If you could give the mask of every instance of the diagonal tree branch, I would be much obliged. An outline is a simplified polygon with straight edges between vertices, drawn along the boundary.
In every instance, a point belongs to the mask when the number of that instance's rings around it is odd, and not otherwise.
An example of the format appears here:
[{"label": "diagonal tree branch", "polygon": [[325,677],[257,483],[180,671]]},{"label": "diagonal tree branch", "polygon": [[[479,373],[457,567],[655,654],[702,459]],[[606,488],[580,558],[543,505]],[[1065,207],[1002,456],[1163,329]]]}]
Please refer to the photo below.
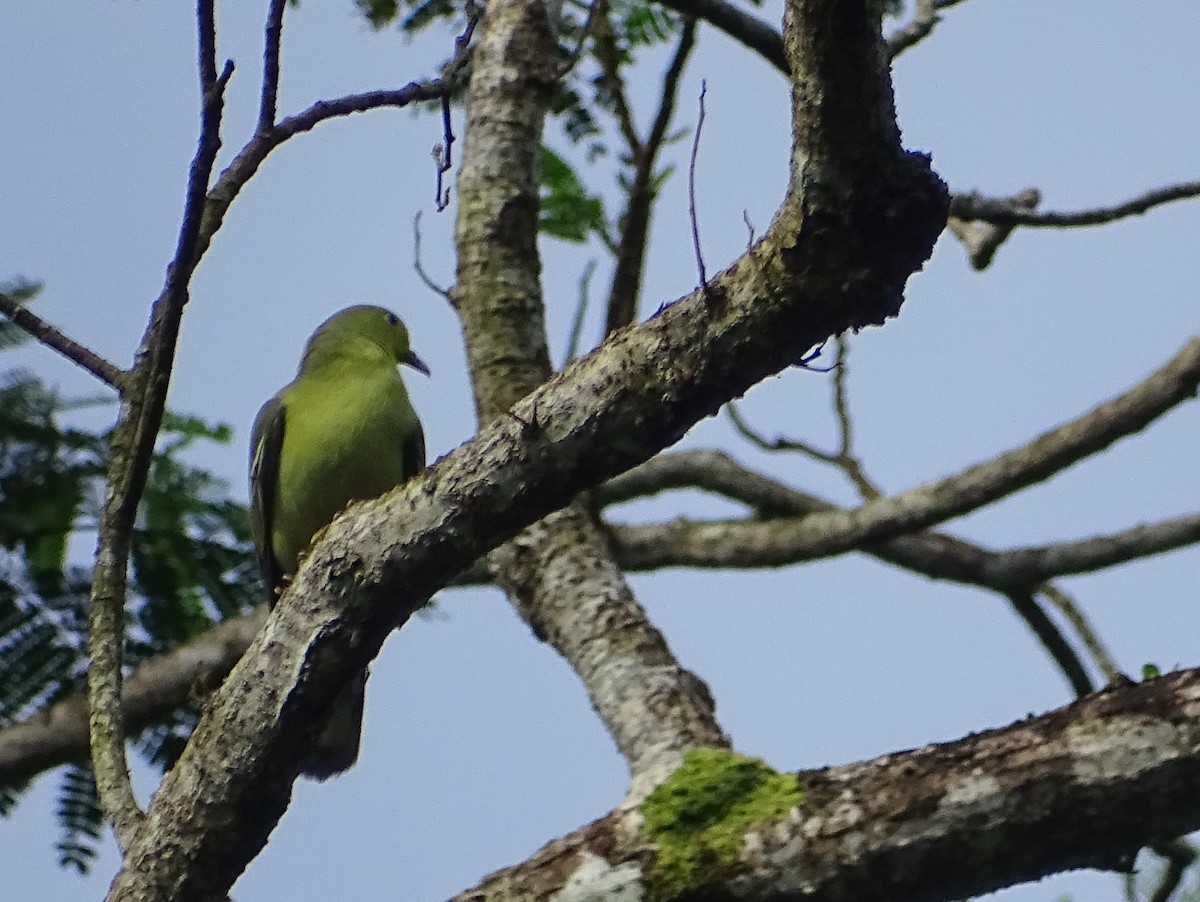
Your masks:
[{"label": "diagonal tree branch", "polygon": [[[954,195],[951,204],[951,216],[964,221],[985,221],[997,225],[1054,228],[1103,225],[1125,218],[1143,214],[1163,204],[1200,197],[1200,179],[1158,188],[1121,203],[1105,207],[1099,207],[1072,212],[1037,211],[1008,199],[986,198],[976,192]],[[1035,189],[1027,189],[1031,194]]]},{"label": "diagonal tree branch", "polygon": [[784,49],[783,37],[774,27],[751,14],[724,0],[661,0],[662,5],[678,12],[707,22],[757,53],[786,76],[789,64]]},{"label": "diagonal tree branch", "polygon": [[82,345],[76,342],[35,314],[26,309],[14,298],[0,292],[0,311],[12,322],[40,342],[81,367],[106,384],[120,392],[124,388],[128,374],[119,367]]},{"label": "diagonal tree branch", "polygon": [[1187,670],[1141,684],[1124,684],[1005,728],[856,764],[795,774],[802,800],[784,819],[748,824],[730,854],[705,849],[702,837],[688,839],[693,845],[671,854],[709,855],[710,868],[682,885],[664,860],[667,838],[651,835],[640,812],[617,810],[543,848],[524,862],[491,875],[452,902],[608,898],[803,899],[807,902],[888,902],[899,899],[935,902],[969,897],[1072,868],[1128,871],[1140,846],[1200,828],[1200,670]]}]

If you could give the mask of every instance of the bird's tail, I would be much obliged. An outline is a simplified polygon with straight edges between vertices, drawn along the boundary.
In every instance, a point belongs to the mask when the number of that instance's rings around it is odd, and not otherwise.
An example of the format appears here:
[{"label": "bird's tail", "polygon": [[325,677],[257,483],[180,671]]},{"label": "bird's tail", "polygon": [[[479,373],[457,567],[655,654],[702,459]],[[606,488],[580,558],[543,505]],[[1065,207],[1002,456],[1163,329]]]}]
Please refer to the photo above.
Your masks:
[{"label": "bird's tail", "polygon": [[303,774],[322,781],[347,770],[355,764],[359,753],[367,674],[366,669],[348,684],[334,703],[327,720],[314,745],[304,760]]}]

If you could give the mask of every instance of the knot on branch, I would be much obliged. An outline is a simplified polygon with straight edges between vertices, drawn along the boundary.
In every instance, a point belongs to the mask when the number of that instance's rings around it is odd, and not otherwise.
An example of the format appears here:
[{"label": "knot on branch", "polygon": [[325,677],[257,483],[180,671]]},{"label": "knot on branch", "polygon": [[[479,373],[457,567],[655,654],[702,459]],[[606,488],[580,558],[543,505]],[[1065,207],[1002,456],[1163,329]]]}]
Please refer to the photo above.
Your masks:
[{"label": "knot on branch", "polygon": [[837,311],[853,311],[849,327],[856,330],[868,325],[878,325],[899,312],[907,279],[928,261],[937,238],[946,225],[950,201],[949,189],[931,167],[929,155],[911,151],[870,177],[857,168],[849,178],[813,179],[806,184],[801,202],[800,226],[793,246],[782,249],[783,263],[792,274],[805,273],[819,287],[820,305],[837,317]]}]

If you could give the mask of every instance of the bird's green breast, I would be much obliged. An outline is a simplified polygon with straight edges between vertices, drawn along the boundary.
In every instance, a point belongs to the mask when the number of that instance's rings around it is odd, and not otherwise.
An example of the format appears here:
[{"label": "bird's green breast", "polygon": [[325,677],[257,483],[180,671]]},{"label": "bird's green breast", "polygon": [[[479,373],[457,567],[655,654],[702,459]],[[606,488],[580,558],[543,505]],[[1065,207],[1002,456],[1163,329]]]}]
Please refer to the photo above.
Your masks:
[{"label": "bird's green breast", "polygon": [[300,554],[307,549],[314,535],[353,501],[377,497],[409,477],[419,464],[404,460],[404,440],[418,425],[399,374],[394,365],[305,375],[284,390],[285,426],[274,505],[272,548],[284,574],[294,573]]}]

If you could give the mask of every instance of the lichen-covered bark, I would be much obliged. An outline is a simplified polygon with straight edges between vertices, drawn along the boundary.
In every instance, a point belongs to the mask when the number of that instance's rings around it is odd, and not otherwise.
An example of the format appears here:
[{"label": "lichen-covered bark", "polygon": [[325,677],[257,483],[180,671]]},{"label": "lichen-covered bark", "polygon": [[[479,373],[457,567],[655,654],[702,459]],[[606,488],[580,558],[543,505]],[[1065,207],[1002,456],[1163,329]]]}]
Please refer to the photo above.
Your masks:
[{"label": "lichen-covered bark", "polygon": [[[1190,670],[1142,684],[1120,686],[1089,697],[1057,711],[959,741],[891,754],[868,762],[796,774],[803,798],[790,813],[747,827],[735,862],[713,860],[706,876],[684,890],[672,885],[667,896],[640,813],[619,810],[549,845],[522,864],[490,876],[454,902],[514,900],[656,899],[803,900],[807,902],[931,902],[963,898],[1072,867],[1127,869],[1141,845],[1200,828],[1200,670]],[[625,895],[605,895],[619,887]]]},{"label": "lichen-covered bark", "polygon": [[[501,2],[488,4],[467,97],[467,121],[457,218],[458,279],[454,294],[465,336],[480,423],[495,419],[549,377],[537,241],[540,152],[544,117],[556,71],[553,33],[545,6],[535,1]],[[490,568],[536,636],[552,644],[583,680],[594,707],[630,768],[633,795],[641,795],[671,771],[688,748],[727,743],[714,717],[712,698],[700,680],[677,663],[663,638],[637,602],[585,502],[580,500],[544,519],[490,557]],[[539,415],[535,407],[521,425],[536,433]]]}]

